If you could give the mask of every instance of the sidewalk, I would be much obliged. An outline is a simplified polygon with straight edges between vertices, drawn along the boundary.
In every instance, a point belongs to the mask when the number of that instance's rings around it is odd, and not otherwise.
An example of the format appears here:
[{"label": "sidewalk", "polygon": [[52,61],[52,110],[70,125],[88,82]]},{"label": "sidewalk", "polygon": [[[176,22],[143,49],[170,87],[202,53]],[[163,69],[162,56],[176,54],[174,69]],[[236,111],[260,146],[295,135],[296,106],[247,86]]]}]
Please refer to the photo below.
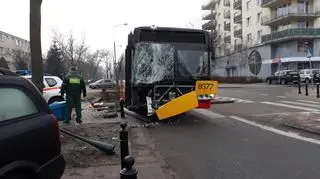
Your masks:
[{"label": "sidewalk", "polygon": [[[72,148],[68,143],[66,148],[66,136],[64,137],[62,145],[63,145],[63,152],[69,162],[62,178],[63,179],[93,179],[97,178],[112,179],[116,179],[120,178],[120,161],[119,138],[119,131],[120,127],[119,124],[124,121],[128,122],[129,142],[130,153],[135,159],[135,166],[138,171],[138,179],[166,179],[165,175],[162,169],[163,165],[154,152],[152,146],[154,146],[148,135],[148,131],[133,119],[128,116],[124,119],[119,118],[95,118],[99,116],[94,116],[88,111],[84,111],[84,123],[75,127],[75,124],[71,124],[70,130],[77,131],[82,136],[88,137],[91,139],[103,141],[114,144],[115,146],[116,156],[109,156],[105,155],[98,150],[82,142],[80,142],[76,145],[77,149]],[[67,127],[62,125],[61,127]]]},{"label": "sidewalk", "polygon": [[[317,98],[317,93],[316,86],[313,87],[309,86],[308,87],[308,96],[306,96],[305,86],[301,86],[301,94],[299,94],[299,92],[298,87],[294,87],[291,92],[285,94],[286,96],[294,98],[306,100],[310,100],[318,102],[320,102],[320,98]],[[320,103],[319,104],[320,106]]]}]

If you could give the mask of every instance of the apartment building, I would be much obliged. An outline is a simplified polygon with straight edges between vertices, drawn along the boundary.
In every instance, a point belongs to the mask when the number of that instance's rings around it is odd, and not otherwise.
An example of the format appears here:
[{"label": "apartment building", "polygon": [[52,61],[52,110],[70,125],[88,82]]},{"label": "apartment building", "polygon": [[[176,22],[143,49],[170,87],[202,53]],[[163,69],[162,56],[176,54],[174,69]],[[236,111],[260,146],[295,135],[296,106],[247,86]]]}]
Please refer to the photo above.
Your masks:
[{"label": "apartment building", "polygon": [[[278,70],[289,69],[295,70],[300,69],[310,68],[310,60],[312,68],[320,68],[320,10],[318,6],[320,6],[320,0],[243,0],[211,0],[201,7],[203,10],[215,12],[210,20],[208,16],[204,16],[203,20],[208,20],[214,22],[214,27],[211,29],[204,25],[202,29],[215,31],[216,47],[215,45],[216,55],[215,65],[213,71],[215,75],[234,76],[256,76],[264,78]],[[312,52],[312,58],[307,58],[307,51]]]},{"label": "apartment building", "polygon": [[29,41],[26,40],[8,33],[0,31],[0,65],[2,65],[7,66],[3,64],[5,63],[8,65],[10,69],[14,70],[15,69],[14,58],[21,57],[23,57],[23,59],[28,60],[30,59],[30,45]]}]

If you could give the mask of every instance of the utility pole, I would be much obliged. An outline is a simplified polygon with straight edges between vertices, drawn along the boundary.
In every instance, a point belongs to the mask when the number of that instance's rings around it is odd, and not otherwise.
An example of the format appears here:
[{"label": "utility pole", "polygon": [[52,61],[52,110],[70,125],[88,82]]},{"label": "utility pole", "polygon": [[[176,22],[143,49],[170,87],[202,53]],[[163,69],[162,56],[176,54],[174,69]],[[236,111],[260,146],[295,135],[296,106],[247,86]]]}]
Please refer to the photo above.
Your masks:
[{"label": "utility pole", "polygon": [[44,89],[43,78],[43,62],[42,58],[41,41],[41,8],[42,0],[30,0],[30,44],[31,54],[32,74],[32,80],[34,84],[35,84],[42,94],[43,87]]}]

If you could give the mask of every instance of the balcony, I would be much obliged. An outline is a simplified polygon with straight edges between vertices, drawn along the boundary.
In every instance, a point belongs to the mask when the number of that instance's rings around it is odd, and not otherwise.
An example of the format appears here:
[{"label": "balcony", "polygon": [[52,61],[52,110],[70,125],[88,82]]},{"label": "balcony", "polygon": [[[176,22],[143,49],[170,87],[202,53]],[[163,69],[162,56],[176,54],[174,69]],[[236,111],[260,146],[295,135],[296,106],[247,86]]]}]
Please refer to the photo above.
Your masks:
[{"label": "balcony", "polygon": [[274,26],[278,26],[288,22],[295,21],[311,21],[319,17],[320,17],[320,11],[310,10],[309,9],[307,13],[304,8],[290,8],[285,12],[281,13],[277,13],[275,12],[271,13],[271,17],[266,17],[266,16],[262,18],[262,25]]},{"label": "balcony", "polygon": [[234,2],[233,7],[234,9],[241,10],[242,8],[242,0],[238,0]]},{"label": "balcony", "polygon": [[240,14],[234,17],[234,23],[238,23],[241,24],[242,22],[242,14]]},{"label": "balcony", "polygon": [[208,2],[206,3],[202,6],[202,10],[214,10],[215,8],[215,4],[219,1],[217,0],[208,0],[210,1],[206,1]]},{"label": "balcony", "polygon": [[215,21],[212,20],[202,25],[202,29],[205,30],[215,30],[215,25],[216,25]]},{"label": "balcony", "polygon": [[224,0],[224,6],[230,7],[230,0]]},{"label": "balcony", "polygon": [[230,22],[228,23],[224,23],[224,30],[227,31],[231,31],[231,26]]},{"label": "balcony", "polygon": [[281,31],[270,33],[272,34],[263,35],[261,39],[262,43],[276,43],[281,42],[298,39],[307,39],[320,38],[320,28],[291,28],[293,29],[289,29]]},{"label": "balcony", "polygon": [[262,0],[262,2],[261,7],[266,8],[276,8],[276,7],[281,5],[290,3],[290,0]]},{"label": "balcony", "polygon": [[213,10],[209,13],[207,13],[202,16],[202,20],[211,20],[215,19],[216,13],[216,12],[217,11]]},{"label": "balcony", "polygon": [[230,10],[228,10],[224,12],[224,18],[226,19],[230,19]]},{"label": "balcony", "polygon": [[231,36],[230,35],[225,37],[224,38],[224,42],[227,43],[231,43]]},{"label": "balcony", "polygon": [[242,38],[242,29],[238,29],[240,30],[235,30],[234,33],[234,37],[237,38]]}]

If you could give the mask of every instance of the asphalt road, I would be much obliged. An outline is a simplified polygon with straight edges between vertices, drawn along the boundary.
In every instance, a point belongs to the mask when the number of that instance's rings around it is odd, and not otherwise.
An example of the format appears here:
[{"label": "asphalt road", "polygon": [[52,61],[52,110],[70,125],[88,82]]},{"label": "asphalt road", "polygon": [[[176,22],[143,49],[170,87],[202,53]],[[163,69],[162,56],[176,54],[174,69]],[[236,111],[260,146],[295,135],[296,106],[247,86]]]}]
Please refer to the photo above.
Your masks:
[{"label": "asphalt road", "polygon": [[[319,108],[302,105],[300,104],[316,104],[317,100],[312,101],[315,103],[305,102],[300,101],[313,99],[304,99],[293,94],[291,87],[258,85],[253,85],[245,88],[226,88],[219,91],[219,96],[237,98],[237,102],[232,104],[222,104],[213,106],[211,111],[203,110],[194,111],[189,113],[175,126],[162,126],[149,129],[151,135],[155,141],[157,148],[164,159],[178,174],[180,178],[185,179],[286,179],[300,178],[317,179],[320,177],[320,171],[318,168],[320,165],[320,141],[314,136],[315,140],[311,142],[302,137],[291,137],[291,133],[283,132],[273,128],[270,129],[249,124],[242,121],[253,121],[265,125],[275,127],[267,121],[271,121],[280,114],[311,112]],[[299,105],[294,105],[287,103],[283,103],[283,101],[298,102]],[[291,107],[298,106],[299,109]]]}]

